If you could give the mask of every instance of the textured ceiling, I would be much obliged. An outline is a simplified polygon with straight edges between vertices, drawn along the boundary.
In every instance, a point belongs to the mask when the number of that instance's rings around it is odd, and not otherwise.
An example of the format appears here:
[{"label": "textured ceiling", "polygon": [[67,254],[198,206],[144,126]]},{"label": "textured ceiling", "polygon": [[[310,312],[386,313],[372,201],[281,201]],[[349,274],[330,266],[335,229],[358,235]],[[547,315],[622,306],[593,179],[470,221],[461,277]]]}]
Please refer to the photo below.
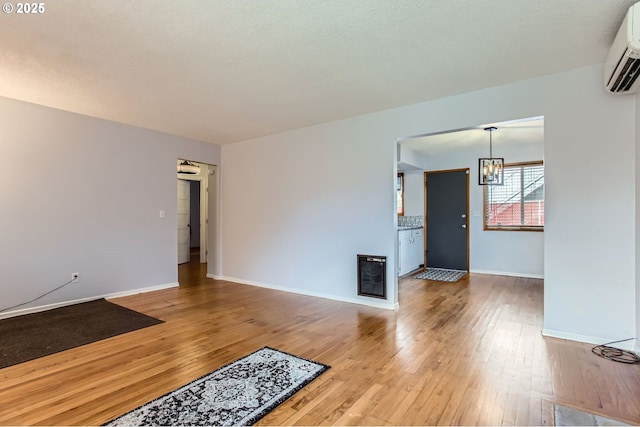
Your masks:
[{"label": "textured ceiling", "polygon": [[544,117],[533,117],[505,122],[490,123],[469,128],[449,130],[433,134],[412,137],[399,141],[399,143],[427,157],[459,150],[461,148],[473,148],[482,147],[488,150],[490,137],[485,128],[492,127],[496,128],[491,135],[493,147],[499,149],[503,146],[508,145],[539,143],[544,141]]},{"label": "textured ceiling", "polygon": [[213,143],[223,144],[451,95],[603,62],[625,13],[634,0],[213,0],[145,0],[58,0],[45,2],[44,14],[21,15],[14,12],[0,16],[0,95]]}]

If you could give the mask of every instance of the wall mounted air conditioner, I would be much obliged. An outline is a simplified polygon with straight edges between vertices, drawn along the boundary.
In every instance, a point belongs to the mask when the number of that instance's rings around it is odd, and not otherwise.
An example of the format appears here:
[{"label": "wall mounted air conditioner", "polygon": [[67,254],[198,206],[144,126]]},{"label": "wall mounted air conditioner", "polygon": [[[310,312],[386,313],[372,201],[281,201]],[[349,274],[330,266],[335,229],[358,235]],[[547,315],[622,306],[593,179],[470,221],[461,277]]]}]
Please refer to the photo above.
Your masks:
[{"label": "wall mounted air conditioner", "polygon": [[604,65],[604,80],[605,88],[610,92],[616,94],[624,94],[637,92],[640,88],[640,1],[630,7],[624,19],[610,50]]}]

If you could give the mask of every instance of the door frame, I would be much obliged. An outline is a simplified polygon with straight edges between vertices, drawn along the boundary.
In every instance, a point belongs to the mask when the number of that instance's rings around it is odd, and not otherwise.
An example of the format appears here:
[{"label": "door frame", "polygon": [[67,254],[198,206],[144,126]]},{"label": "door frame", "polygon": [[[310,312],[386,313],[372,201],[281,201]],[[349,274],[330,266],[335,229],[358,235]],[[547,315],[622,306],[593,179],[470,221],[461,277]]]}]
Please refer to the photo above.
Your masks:
[{"label": "door frame", "polygon": [[[194,163],[197,163],[201,168],[206,165],[206,172],[199,175],[193,175],[177,173],[177,179],[188,181],[200,181],[200,256],[199,254],[200,263],[206,263],[210,243],[208,239],[209,220],[208,203],[209,171],[212,165],[194,161]],[[178,159],[179,162],[184,159]]]},{"label": "door frame", "polygon": [[429,171],[424,171],[424,213],[423,226],[424,231],[423,235],[424,241],[424,268],[427,269],[427,249],[428,251],[427,242],[428,226],[427,219],[427,185],[428,175],[431,174],[453,172],[459,172],[466,171],[466,212],[467,218],[466,237],[467,249],[466,247],[467,255],[466,257],[467,261],[466,269],[469,273],[470,259],[470,216],[469,212],[470,206],[470,182],[469,178],[470,174],[470,168],[459,168],[439,170]]}]

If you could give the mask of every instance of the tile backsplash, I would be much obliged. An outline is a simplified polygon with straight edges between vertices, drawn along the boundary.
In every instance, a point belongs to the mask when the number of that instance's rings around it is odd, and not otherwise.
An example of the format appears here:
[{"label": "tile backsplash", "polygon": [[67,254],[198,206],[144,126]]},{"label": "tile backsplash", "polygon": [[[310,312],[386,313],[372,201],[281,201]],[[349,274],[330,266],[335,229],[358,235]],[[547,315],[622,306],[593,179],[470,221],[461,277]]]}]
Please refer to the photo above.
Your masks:
[{"label": "tile backsplash", "polygon": [[401,227],[422,226],[423,226],[423,217],[421,216],[398,216],[398,226]]}]

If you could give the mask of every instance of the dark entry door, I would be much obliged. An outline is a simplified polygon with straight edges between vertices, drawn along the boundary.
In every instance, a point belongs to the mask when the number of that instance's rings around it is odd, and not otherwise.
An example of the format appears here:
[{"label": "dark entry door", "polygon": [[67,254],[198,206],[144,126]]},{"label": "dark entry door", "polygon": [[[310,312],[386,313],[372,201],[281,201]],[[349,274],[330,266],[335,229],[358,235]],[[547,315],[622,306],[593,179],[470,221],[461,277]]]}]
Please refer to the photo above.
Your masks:
[{"label": "dark entry door", "polygon": [[425,172],[426,204],[426,266],[433,268],[442,268],[468,271],[468,194],[469,180],[468,169],[432,172]]}]

